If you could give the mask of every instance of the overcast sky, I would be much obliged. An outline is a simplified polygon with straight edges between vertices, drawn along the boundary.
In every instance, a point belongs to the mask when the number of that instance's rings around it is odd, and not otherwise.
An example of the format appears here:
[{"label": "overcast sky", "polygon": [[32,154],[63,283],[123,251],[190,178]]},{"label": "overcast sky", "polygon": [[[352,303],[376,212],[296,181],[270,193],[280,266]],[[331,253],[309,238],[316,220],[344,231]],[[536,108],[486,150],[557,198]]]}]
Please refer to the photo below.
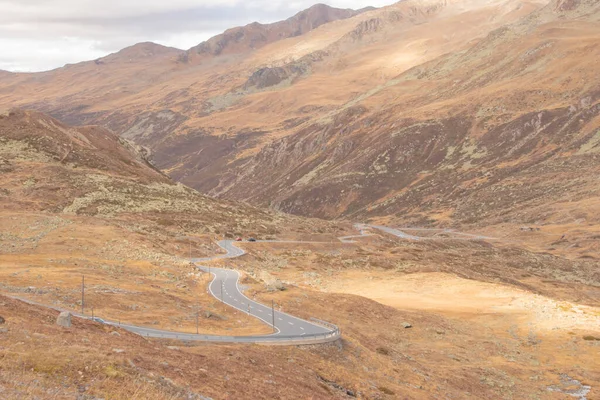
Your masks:
[{"label": "overcast sky", "polygon": [[[226,29],[256,21],[266,23],[285,19],[320,1],[317,0],[155,0],[0,0],[0,69],[15,71],[41,71],[59,67],[65,64],[98,58],[139,42],[150,41],[183,49],[188,49]],[[368,6],[380,6],[391,4],[395,0],[331,0],[325,3],[335,7],[356,9]]]}]

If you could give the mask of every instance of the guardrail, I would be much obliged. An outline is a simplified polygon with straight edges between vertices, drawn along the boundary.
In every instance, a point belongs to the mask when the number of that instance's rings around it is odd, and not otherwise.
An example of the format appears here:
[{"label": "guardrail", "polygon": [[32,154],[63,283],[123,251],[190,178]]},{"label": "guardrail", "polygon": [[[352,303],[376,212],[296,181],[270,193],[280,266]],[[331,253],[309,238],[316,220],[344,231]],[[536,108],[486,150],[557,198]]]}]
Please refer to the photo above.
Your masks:
[{"label": "guardrail", "polygon": [[[316,334],[294,335],[279,335],[245,336],[235,336],[207,335],[168,331],[164,331],[125,324],[115,321],[105,321],[107,325],[121,328],[144,337],[151,338],[190,341],[221,342],[222,343],[246,343],[257,344],[280,345],[321,344],[335,341],[341,338],[341,330],[335,325],[312,317],[310,321],[315,324],[331,330],[329,332]],[[73,317],[85,319],[89,319],[91,316],[85,316],[73,311],[43,304],[27,299],[15,296],[5,295],[8,297],[34,305],[54,310],[59,312],[66,311],[71,313]]]},{"label": "guardrail", "polygon": [[297,343],[299,344],[310,343],[314,344],[330,342],[339,339],[341,335],[339,329],[328,333],[322,334],[292,335],[260,336],[228,336],[206,335],[201,335],[178,333],[166,333],[134,332],[144,337],[153,338],[189,341],[222,342],[223,343],[244,343],[267,344],[290,344]]},{"label": "guardrail", "polygon": [[124,325],[120,325],[120,327],[147,338],[157,338],[188,341],[198,341],[232,343],[276,344],[282,345],[287,344],[315,344],[326,343],[338,340],[341,336],[341,330],[335,325],[315,318],[311,318],[311,322],[325,327],[332,330],[329,332],[316,334],[294,335],[278,335],[244,336],[231,336],[213,335],[191,334],[145,329],[137,327]]}]

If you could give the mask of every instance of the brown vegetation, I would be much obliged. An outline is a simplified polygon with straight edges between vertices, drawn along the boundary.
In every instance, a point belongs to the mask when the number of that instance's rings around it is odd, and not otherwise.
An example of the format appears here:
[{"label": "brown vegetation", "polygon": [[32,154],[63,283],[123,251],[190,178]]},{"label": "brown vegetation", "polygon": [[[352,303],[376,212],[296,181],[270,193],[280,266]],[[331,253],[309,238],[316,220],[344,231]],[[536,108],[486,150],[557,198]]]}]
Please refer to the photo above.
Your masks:
[{"label": "brown vegetation", "polygon": [[[202,333],[265,334],[268,326],[223,306],[205,292],[208,277],[189,264],[188,256],[203,257],[220,252],[214,241],[235,236],[310,241],[319,243],[247,243],[249,255],[217,264],[243,270],[248,294],[300,317],[331,321],[342,328],[343,340],[330,345],[277,347],[153,342],[116,328],[76,319],[69,330],[55,325],[56,312],[0,295],[0,397],[9,399],[50,398],[185,399],[412,398],[563,398],[572,392],[594,399],[600,389],[598,199],[600,96],[596,86],[600,3],[595,1],[459,0],[409,0],[378,10],[344,11],[318,6],[283,23],[236,28],[186,53],[145,42],[104,58],[40,74],[0,74],[0,106],[24,106],[51,113],[63,122],[33,111],[0,112],[0,289],[3,293],[69,309],[80,309],[80,276],[87,276],[86,311],[107,319],[194,333],[198,311]],[[495,239],[477,240],[444,230],[415,232],[426,238],[416,241],[379,234],[343,244],[336,237],[356,234],[350,224],[294,217],[272,209],[307,215],[369,220],[384,224],[457,226]],[[167,175],[212,195],[251,202],[266,209],[208,197],[171,180]],[[73,128],[63,123],[102,125]]]}]

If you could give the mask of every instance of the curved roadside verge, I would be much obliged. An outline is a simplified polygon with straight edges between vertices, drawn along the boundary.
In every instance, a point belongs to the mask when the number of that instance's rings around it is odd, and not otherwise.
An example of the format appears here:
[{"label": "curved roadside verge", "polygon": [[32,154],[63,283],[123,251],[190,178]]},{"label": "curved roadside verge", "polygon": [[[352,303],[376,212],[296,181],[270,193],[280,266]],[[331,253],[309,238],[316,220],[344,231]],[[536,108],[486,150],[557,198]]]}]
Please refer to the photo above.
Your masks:
[{"label": "curved roadside verge", "polygon": [[[287,345],[320,344],[338,340],[341,336],[341,332],[338,326],[312,318],[310,322],[279,311],[250,299],[243,294],[239,284],[240,272],[221,268],[210,268],[213,279],[208,289],[214,297],[233,308],[259,319],[263,322],[274,327],[274,333],[269,335],[247,336],[235,336],[195,334],[150,328],[106,320],[104,324],[122,328],[143,337],[176,340],[222,343],[251,343],[269,345]],[[219,245],[226,253],[211,257],[191,260],[199,269],[209,272],[209,267],[196,265],[200,262],[226,258],[232,258],[239,257],[245,254],[244,250],[234,245],[232,241],[220,241]],[[74,317],[85,319],[90,317],[73,311],[51,306],[15,296],[6,296],[30,304],[62,312],[67,311]]]},{"label": "curved roadside verge", "polygon": [[[236,246],[232,240],[225,240],[218,243],[221,248],[225,250],[225,254],[216,255],[211,257],[190,259],[198,268],[213,275],[213,279],[210,284],[208,290],[214,297],[231,307],[252,316],[273,327],[274,332],[270,335],[250,336],[233,336],[196,334],[156,329],[110,321],[104,321],[108,325],[117,326],[142,336],[150,338],[227,343],[252,343],[272,345],[286,345],[317,344],[335,341],[341,337],[341,332],[339,328],[332,324],[312,318],[308,321],[298,318],[257,302],[245,296],[239,284],[240,273],[235,270],[202,266],[197,264],[202,262],[243,256],[246,251]],[[363,237],[373,235],[365,231],[370,227],[404,239],[419,240],[424,238],[407,234],[403,230],[376,225],[356,224],[355,227],[361,234],[337,238],[343,243],[353,243],[353,238]],[[88,319],[89,317],[75,312],[39,303],[23,298],[12,296],[6,296],[30,304],[60,311],[68,311],[75,317]],[[476,240],[489,239],[494,239],[476,235],[462,234]],[[280,243],[316,243],[304,241],[266,241]]]},{"label": "curved roadside verge", "polygon": [[210,258],[192,259],[199,269],[212,274],[214,278],[209,285],[209,293],[214,297],[230,307],[254,317],[273,327],[273,333],[269,335],[253,336],[209,337],[201,335],[203,339],[197,340],[239,342],[247,342],[269,344],[300,344],[323,343],[337,340],[342,334],[337,326],[315,319],[308,321],[301,319],[275,309],[273,305],[269,307],[245,296],[239,284],[240,276],[239,271],[229,269],[201,266],[199,262],[217,259],[240,257],[245,254],[244,250],[234,245],[233,241],[229,240],[219,241],[218,245],[227,253]]}]

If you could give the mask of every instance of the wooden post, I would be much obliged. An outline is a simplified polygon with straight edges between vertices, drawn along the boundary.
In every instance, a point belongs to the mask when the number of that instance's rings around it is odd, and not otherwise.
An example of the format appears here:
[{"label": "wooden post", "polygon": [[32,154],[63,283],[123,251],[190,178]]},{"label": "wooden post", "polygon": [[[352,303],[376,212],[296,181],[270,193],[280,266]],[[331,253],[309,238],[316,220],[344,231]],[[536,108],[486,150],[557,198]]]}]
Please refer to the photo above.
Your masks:
[{"label": "wooden post", "polygon": [[85,289],[85,285],[84,280],[85,278],[83,274],[82,277],[82,297],[81,312],[83,316],[84,314],[84,303]]}]

